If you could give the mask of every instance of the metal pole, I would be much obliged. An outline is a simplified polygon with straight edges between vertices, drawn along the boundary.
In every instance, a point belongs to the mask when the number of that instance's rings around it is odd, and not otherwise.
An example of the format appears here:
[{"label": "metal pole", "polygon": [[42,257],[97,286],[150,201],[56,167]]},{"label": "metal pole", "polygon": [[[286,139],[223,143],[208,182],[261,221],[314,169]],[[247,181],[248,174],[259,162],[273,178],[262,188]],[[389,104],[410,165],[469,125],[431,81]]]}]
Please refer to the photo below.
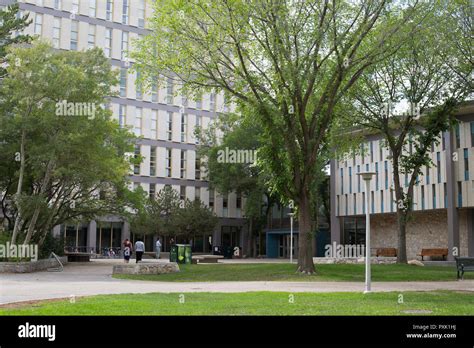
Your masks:
[{"label": "metal pole", "polygon": [[290,218],[290,263],[293,263],[293,213],[291,213]]},{"label": "metal pole", "polygon": [[371,292],[371,265],[370,258],[371,254],[370,243],[370,199],[369,195],[370,191],[370,180],[365,180],[366,186],[366,251],[365,284],[365,289],[364,293]]}]

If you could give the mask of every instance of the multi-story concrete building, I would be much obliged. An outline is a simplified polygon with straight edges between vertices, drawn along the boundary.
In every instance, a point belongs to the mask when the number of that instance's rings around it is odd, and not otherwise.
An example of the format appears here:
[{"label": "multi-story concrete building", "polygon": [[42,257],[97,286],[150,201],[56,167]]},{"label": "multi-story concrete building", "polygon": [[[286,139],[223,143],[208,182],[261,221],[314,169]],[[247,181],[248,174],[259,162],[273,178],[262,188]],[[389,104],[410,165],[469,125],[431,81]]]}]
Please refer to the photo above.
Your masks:
[{"label": "multi-story concrete building", "polygon": [[[128,58],[127,51],[131,50],[133,41],[148,33],[147,20],[152,14],[151,2],[144,0],[19,0],[21,13],[29,13],[33,22],[24,32],[48,40],[54,48],[62,50],[84,50],[99,46],[110,60],[111,66],[120,71],[120,85],[117,92],[119,96],[110,98],[110,107],[116,120],[123,126],[129,126],[140,139],[135,150],[145,158],[142,164],[131,169],[130,179],[134,187],[140,185],[152,196],[166,185],[171,185],[183,198],[200,199],[220,217],[220,223],[215,231],[209,231],[194,240],[194,251],[208,252],[211,245],[236,246],[246,246],[246,225],[241,213],[246,199],[233,193],[223,196],[209,189],[196,154],[197,141],[194,135],[195,127],[206,127],[221,113],[230,110],[233,105],[227,105],[222,94],[204,94],[200,100],[189,100],[184,96],[176,95],[176,82],[170,79],[164,87],[155,86],[149,91],[144,90],[136,83],[137,73],[129,73],[134,61]],[[55,227],[56,233],[64,233],[68,245],[89,247],[98,251],[108,247],[119,247],[124,239],[134,237],[127,222],[116,216],[110,216],[82,224]],[[146,236],[146,249],[152,251],[156,236]],[[16,2],[11,0],[0,0],[0,5],[4,6]],[[164,251],[168,250],[168,240],[164,239]]]},{"label": "multi-story concrete building", "polygon": [[[458,248],[459,254],[465,256],[474,256],[474,102],[468,102],[455,116],[459,122],[453,131],[443,134],[439,145],[433,144],[430,154],[433,166],[424,169],[414,188],[413,218],[407,227],[407,255],[409,259],[416,258],[423,248],[449,248],[449,259],[453,259],[453,248]],[[366,137],[366,141],[362,146],[364,150],[358,155],[347,154],[343,159],[331,160],[331,240],[343,244],[365,244],[365,213],[368,208],[371,214],[371,247],[376,248],[388,247],[397,248],[398,244],[395,195],[393,191],[393,174],[388,149],[383,146],[380,135],[375,134]],[[357,172],[371,171],[376,173],[370,184],[371,206],[365,208],[365,185]],[[408,186],[408,181],[405,176],[401,174],[401,182]]]}]

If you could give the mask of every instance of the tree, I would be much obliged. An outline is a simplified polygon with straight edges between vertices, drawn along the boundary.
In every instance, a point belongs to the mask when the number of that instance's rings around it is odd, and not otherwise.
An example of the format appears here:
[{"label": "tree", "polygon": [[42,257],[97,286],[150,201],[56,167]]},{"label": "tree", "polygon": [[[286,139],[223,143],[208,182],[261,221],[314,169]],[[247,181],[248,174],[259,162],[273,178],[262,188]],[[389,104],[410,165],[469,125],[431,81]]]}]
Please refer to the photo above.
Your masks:
[{"label": "tree", "polygon": [[20,32],[31,24],[32,20],[29,20],[29,13],[20,17],[19,14],[19,4],[8,5],[5,10],[0,10],[0,62],[3,63],[0,67],[0,77],[4,77],[5,73],[4,58],[7,52],[7,49],[10,45],[30,42],[32,38],[28,35],[21,34],[15,35],[14,32]]},{"label": "tree", "polygon": [[186,199],[183,208],[179,209],[174,220],[175,235],[183,237],[188,241],[195,238],[195,236],[207,233],[212,232],[218,223],[218,218],[201,200],[192,200]]},{"label": "tree", "polygon": [[1,172],[9,175],[0,179],[3,212],[13,224],[12,243],[16,243],[20,235],[24,244],[35,241],[41,244],[53,226],[74,220],[94,219],[98,216],[124,213],[134,194],[128,191],[126,178],[131,164],[135,163],[135,159],[127,160],[125,154],[133,151],[132,134],[112,120],[110,111],[103,107],[106,101],[106,96],[111,95],[111,87],[117,84],[117,77],[99,48],[85,52],[55,51],[46,43],[36,43],[29,47],[9,48],[7,74],[0,88],[1,107],[0,122],[0,138],[3,142],[0,164]]},{"label": "tree", "polygon": [[[471,77],[473,65],[463,53],[469,50],[465,35],[472,31],[466,30],[464,21],[452,20],[469,9],[469,3],[465,1],[447,6],[434,4],[432,11],[425,13],[424,25],[417,28],[416,35],[408,42],[392,57],[368,69],[361,79],[360,88],[353,90],[354,105],[355,109],[350,115],[351,119],[372,132],[381,133],[384,139],[384,146],[390,150],[393,173],[393,184],[392,189],[395,193],[398,228],[398,253],[397,262],[406,264],[406,229],[413,210],[413,189],[422,179],[424,167],[429,168],[432,164],[430,157],[431,144],[438,144],[442,133],[450,130],[454,122],[453,113],[459,105],[473,90]],[[404,103],[408,106],[408,111],[400,113],[395,108]],[[406,184],[402,184],[400,175],[406,175]]]},{"label": "tree", "polygon": [[255,117],[263,126],[264,148],[258,153],[267,158],[271,183],[275,190],[288,200],[293,200],[298,209],[299,241],[298,272],[313,273],[312,233],[314,224],[311,218],[311,205],[317,165],[321,150],[324,146],[341,98],[356,82],[365,69],[393,53],[402,39],[408,36],[411,14],[425,6],[415,1],[413,6],[407,4],[404,19],[386,17],[388,12],[402,8],[400,3],[388,1],[272,1],[268,0],[256,1],[163,0],[154,2],[154,13],[151,22],[152,33],[144,37],[137,45],[137,50],[133,55],[144,79],[155,82],[158,71],[166,78],[176,79],[183,85],[182,92],[188,93],[214,89],[225,91],[237,102],[256,111]]}]

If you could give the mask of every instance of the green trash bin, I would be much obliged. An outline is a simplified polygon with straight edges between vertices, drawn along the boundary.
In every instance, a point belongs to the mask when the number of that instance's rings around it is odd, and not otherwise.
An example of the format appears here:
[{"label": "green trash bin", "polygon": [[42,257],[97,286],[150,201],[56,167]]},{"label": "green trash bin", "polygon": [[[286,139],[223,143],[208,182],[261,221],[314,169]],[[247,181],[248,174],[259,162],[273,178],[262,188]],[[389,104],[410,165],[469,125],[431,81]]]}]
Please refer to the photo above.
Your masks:
[{"label": "green trash bin", "polygon": [[180,264],[191,264],[192,262],[192,254],[191,245],[187,244],[177,244],[172,246],[170,254],[170,262],[176,262]]}]

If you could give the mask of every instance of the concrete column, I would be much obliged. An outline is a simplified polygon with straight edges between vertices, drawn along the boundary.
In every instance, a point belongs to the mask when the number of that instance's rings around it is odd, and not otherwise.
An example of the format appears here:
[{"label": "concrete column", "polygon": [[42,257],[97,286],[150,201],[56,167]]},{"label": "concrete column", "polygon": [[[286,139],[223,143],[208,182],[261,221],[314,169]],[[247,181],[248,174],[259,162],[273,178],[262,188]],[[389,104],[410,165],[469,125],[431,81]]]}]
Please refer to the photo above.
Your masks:
[{"label": "concrete column", "polygon": [[89,222],[88,229],[87,245],[90,249],[91,248],[97,252],[97,250],[95,250],[96,246],[97,225],[97,224],[95,220],[93,220]]},{"label": "concrete column", "polygon": [[336,166],[336,160],[331,158],[330,165],[330,201],[331,219],[330,223],[331,233],[331,243],[335,242],[339,244],[341,243],[341,228],[340,221],[338,216],[336,216],[337,205],[336,198],[337,200],[336,191],[336,179],[337,175]]},{"label": "concrete column", "polygon": [[448,260],[452,261],[454,260],[453,249],[457,247],[458,255],[460,250],[459,235],[459,219],[458,210],[456,206],[456,181],[455,164],[452,154],[456,151],[454,131],[451,129],[450,131],[445,133],[446,151],[446,175],[447,197],[447,220],[448,242]]},{"label": "concrete column", "polygon": [[474,209],[469,209],[467,215],[467,234],[468,252],[468,256],[470,257],[474,257]]},{"label": "concrete column", "polygon": [[53,231],[52,232],[54,237],[58,237],[60,235],[61,225],[57,225],[53,227]]},{"label": "concrete column", "polygon": [[129,222],[125,221],[123,222],[122,235],[122,241],[124,241],[126,239],[130,239],[130,226]]}]

